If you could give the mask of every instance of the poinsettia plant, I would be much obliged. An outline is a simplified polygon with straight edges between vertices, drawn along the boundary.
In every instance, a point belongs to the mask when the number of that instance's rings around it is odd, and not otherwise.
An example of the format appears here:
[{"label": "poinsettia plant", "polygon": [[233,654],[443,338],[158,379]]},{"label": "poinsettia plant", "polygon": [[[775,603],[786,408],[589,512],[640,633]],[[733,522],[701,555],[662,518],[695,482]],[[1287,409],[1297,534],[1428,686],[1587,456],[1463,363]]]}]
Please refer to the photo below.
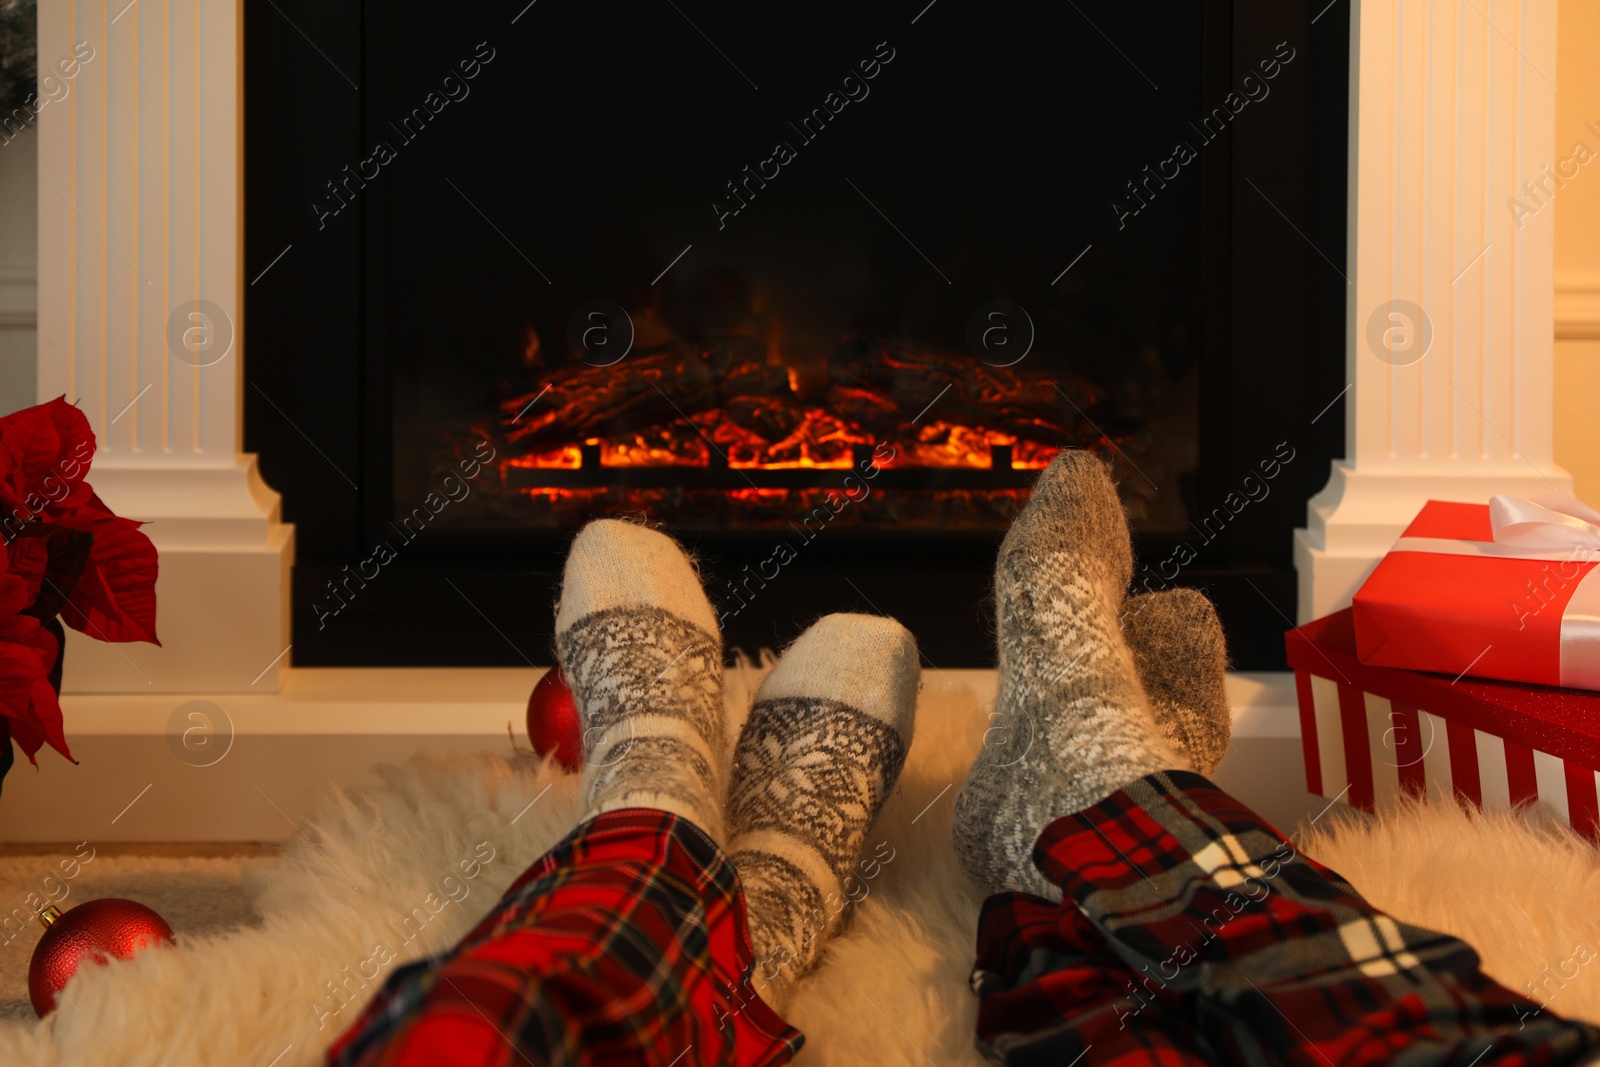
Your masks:
[{"label": "poinsettia plant", "polygon": [[139,523],[114,515],[85,480],[97,445],[86,416],[62,397],[0,418],[0,623],[0,779],[13,765],[12,738],[34,764],[37,751],[46,743],[71,761],[58,699],[64,633],[61,623],[104,641],[147,641],[155,644],[157,553]]}]

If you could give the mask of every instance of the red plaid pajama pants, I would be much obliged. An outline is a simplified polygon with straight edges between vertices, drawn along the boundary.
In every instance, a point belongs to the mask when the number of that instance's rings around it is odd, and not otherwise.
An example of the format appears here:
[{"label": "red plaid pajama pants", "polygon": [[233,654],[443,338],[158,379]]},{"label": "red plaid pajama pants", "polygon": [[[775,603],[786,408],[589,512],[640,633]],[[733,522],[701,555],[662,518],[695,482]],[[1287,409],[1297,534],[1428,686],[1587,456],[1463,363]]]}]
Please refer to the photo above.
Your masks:
[{"label": "red plaid pajama pants", "polygon": [[587,821],[538,861],[511,886],[489,914],[450,952],[400,968],[328,1053],[329,1063],[367,1067],[537,1067],[612,1063],[688,1067],[699,1063],[751,1067],[788,1063],[804,1039],[743,984],[754,958],[747,932],[743,894],[728,858],[697,826],[667,812],[640,809],[607,813]]},{"label": "red plaid pajama pants", "polygon": [[[1035,861],[1065,892],[1059,905],[1025,894],[1000,894],[983,907],[973,985],[980,998],[978,1046],[1011,1065],[1365,1065],[1501,1067],[1585,1062],[1600,1050],[1600,1031],[1552,1015],[1486,978],[1471,947],[1453,938],[1399,922],[1373,909],[1336,874],[1306,858],[1258,816],[1199,776],[1173,771],[1144,778],[1093,807],[1051,823],[1036,844]],[[726,857],[696,826],[662,811],[635,810],[605,814],[583,824],[520,877],[485,919],[452,951],[399,969],[328,1054],[330,1063],[365,1067],[638,1064],[782,1065],[797,1052],[803,1039],[750,990],[751,952],[738,880]]]},{"label": "red plaid pajama pants", "polygon": [[1311,1067],[1382,1064],[1502,1067],[1590,1062],[1600,1051],[1600,1030],[1556,1017],[1483,975],[1476,952],[1458,939],[1397,921],[1373,908],[1334,872],[1313,862],[1257,815],[1197,774],[1170,772],[1144,778],[1090,808],[1052,823],[1035,844],[1035,863],[1065,893],[1062,905],[1021,893],[998,894],[984,904],[973,984],[980,1000],[978,1046],[1007,1064],[1116,1065],[1278,1064]]}]

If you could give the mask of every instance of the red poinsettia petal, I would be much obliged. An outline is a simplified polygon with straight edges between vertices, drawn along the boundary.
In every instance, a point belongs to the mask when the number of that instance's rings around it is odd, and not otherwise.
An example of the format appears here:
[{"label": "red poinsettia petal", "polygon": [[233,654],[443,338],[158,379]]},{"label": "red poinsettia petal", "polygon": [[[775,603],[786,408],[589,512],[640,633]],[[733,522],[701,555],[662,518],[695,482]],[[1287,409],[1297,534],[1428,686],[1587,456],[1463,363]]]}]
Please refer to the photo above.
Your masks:
[{"label": "red poinsettia petal", "polygon": [[8,511],[21,511],[16,517],[24,522],[32,513],[25,503],[31,497],[42,506],[42,497],[29,487],[47,471],[59,452],[59,437],[50,421],[36,408],[29,408],[6,417],[0,431],[0,493],[5,499]]},{"label": "red poinsettia petal", "polygon": [[87,566],[60,615],[73,628],[104,641],[146,641],[157,644],[155,583],[158,573],[157,553],[149,538],[140,531],[138,523],[109,514],[95,497],[93,501],[105,514],[91,517],[89,509],[82,509],[61,523],[90,531],[94,537]]},{"label": "red poinsettia petal", "polygon": [[4,639],[4,626],[16,618],[34,602],[43,573],[45,561],[39,545],[24,544],[20,539],[5,545],[0,552],[0,639]]},{"label": "red poinsettia petal", "polygon": [[[29,616],[11,616],[0,620],[0,647],[32,656],[38,665],[38,671],[47,677],[55,663],[60,648],[55,634],[36,618]],[[27,673],[35,673],[31,668]]]},{"label": "red poinsettia petal", "polygon": [[55,444],[53,450],[31,445],[27,450],[30,455],[42,455],[42,460],[29,467],[28,474],[41,478],[58,466],[67,467],[64,461],[72,458],[73,464],[62,472],[63,478],[75,485],[83,480],[96,449],[96,440],[88,420],[81,410],[65,401],[64,396],[0,417],[0,440],[15,437],[35,438],[42,443]]},{"label": "red poinsettia petal", "polygon": [[45,497],[55,505],[70,507],[79,506],[93,494],[85,480],[97,448],[97,442],[88,419],[80,409],[60,397],[41,406],[56,431],[59,453],[50,471],[44,475],[40,487]]},{"label": "red poinsettia petal", "polygon": [[[4,715],[9,727],[11,738],[31,763],[37,766],[36,754],[45,743],[43,729],[31,713],[14,716],[10,713],[6,704],[0,704],[0,715]],[[27,681],[25,685],[31,696],[32,681]]]},{"label": "red poinsettia petal", "polygon": [[31,616],[21,616],[6,623],[0,630],[0,640],[19,645],[32,650],[46,669],[52,666],[60,646],[54,634],[43,621]]},{"label": "red poinsettia petal", "polygon": [[57,695],[48,682],[48,676],[58,653],[54,636],[41,629],[38,633],[44,641],[36,646],[0,641],[0,712],[8,721],[12,737],[32,762],[37,765],[35,755],[45,742],[68,759],[72,759],[64,734],[64,723]]},{"label": "red poinsettia petal", "polygon": [[62,397],[0,418],[0,497],[16,518],[24,519],[54,506],[78,506],[90,494],[84,481],[97,446],[86,416]]},{"label": "red poinsettia petal", "polygon": [[0,613],[9,616],[25,610],[37,600],[48,565],[48,546],[46,540],[17,538],[5,546],[5,552],[8,574],[0,580]]}]

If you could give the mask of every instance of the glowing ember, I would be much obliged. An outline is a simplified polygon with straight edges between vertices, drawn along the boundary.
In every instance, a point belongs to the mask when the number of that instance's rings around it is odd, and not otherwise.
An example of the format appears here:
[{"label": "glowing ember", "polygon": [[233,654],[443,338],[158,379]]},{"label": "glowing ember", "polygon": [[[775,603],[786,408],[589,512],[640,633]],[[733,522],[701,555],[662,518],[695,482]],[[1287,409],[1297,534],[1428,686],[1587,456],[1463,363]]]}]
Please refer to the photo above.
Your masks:
[{"label": "glowing ember", "polygon": [[[1101,390],[1087,383],[1024,367],[999,368],[965,356],[919,350],[871,338],[850,338],[831,362],[798,370],[778,362],[777,348],[752,337],[734,337],[703,347],[676,341],[633,353],[607,367],[573,363],[531,374],[506,391],[499,439],[505,488],[537,507],[538,521],[571,527],[597,515],[647,513],[679,524],[711,529],[781,525],[824,513],[846,524],[929,530],[1001,527],[1027,495],[1032,470],[1044,467],[1061,448],[1115,445],[1098,427],[1118,425]],[[860,501],[841,511],[842,494]]]},{"label": "glowing ember", "polygon": [[[882,469],[972,470],[1041,468],[1062,447],[1098,444],[1102,437],[1083,413],[1103,399],[1094,387],[1009,368],[995,368],[960,356],[908,350],[896,344],[854,338],[829,370],[827,388],[810,400],[799,399],[800,374],[771,360],[767,346],[750,338],[735,338],[721,346],[663,345],[616,366],[567,365],[542,377],[529,392],[505,400],[505,432],[514,467],[538,470],[623,469],[672,467],[747,470],[847,469],[859,463],[861,450],[890,445]],[[587,468],[582,449],[570,443],[575,436],[591,447]],[[523,419],[535,397],[540,401],[534,414]]]},{"label": "glowing ember", "polygon": [[512,467],[527,469],[557,470],[566,469],[575,470],[581,468],[582,457],[580,448],[573,446],[553,450],[548,452],[536,453],[508,459],[507,464]]}]

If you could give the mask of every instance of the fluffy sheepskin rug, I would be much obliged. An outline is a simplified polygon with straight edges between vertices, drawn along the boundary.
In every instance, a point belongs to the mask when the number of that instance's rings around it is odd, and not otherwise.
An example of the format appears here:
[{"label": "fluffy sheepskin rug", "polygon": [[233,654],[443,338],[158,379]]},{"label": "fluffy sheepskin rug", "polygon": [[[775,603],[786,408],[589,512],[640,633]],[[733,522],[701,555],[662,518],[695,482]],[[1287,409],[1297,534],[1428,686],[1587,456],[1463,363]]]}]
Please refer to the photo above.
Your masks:
[{"label": "fluffy sheepskin rug", "polygon": [[[366,794],[332,796],[283,856],[246,865],[257,923],[181,933],[180,947],[84,970],[66,989],[66,1005],[41,1022],[0,1024],[0,1063],[62,1066],[228,1064],[286,1067],[319,1063],[322,1051],[395,965],[449,947],[480,917],[522,868],[571,828],[577,817],[577,779],[527,757],[421,757],[386,772],[383,787]],[[788,1015],[808,1036],[802,1064],[980,1064],[972,1043],[975,1002],[966,985],[980,899],[960,874],[948,837],[952,798],[983,734],[985,710],[973,692],[932,674],[925,685],[916,737],[905,774],[873,836],[894,851],[849,928],[793,1001]],[[1441,804],[1378,820],[1331,814],[1300,840],[1302,850],[1339,870],[1373,901],[1404,919],[1464,936],[1479,948],[1490,974],[1570,1015],[1600,1021],[1600,931],[1588,924],[1600,903],[1600,863],[1594,850],[1558,829],[1507,816],[1487,820]],[[758,670],[730,671],[729,701],[743,716]]]}]

